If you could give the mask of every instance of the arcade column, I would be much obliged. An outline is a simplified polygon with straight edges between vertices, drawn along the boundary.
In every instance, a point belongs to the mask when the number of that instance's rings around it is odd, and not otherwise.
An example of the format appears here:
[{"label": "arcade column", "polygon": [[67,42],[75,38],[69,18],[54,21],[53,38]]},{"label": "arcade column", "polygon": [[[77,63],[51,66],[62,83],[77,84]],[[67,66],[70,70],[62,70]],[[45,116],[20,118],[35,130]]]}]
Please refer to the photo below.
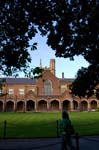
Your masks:
[{"label": "arcade column", "polygon": [[74,109],[74,104],[72,99],[70,102],[70,111],[73,111]]},{"label": "arcade column", "polygon": [[35,107],[34,105],[35,109],[34,107],[36,113],[37,111],[38,102],[36,100],[35,102]]},{"label": "arcade column", "polygon": [[49,111],[50,107],[50,101],[48,99],[47,104],[47,111]]},{"label": "arcade column", "polygon": [[62,111],[63,102],[61,101],[59,101],[59,111]]},{"label": "arcade column", "polygon": [[91,109],[91,106],[89,100],[88,102],[88,111],[92,110]]}]

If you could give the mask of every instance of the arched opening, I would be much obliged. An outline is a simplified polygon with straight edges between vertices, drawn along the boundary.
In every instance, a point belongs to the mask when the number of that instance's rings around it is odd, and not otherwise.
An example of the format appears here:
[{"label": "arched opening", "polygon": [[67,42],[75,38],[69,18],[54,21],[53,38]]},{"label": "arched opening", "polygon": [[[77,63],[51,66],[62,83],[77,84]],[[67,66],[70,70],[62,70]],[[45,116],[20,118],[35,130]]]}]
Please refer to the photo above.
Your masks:
[{"label": "arched opening", "polygon": [[97,102],[94,100],[92,100],[90,104],[91,106],[91,110],[96,110],[97,108]]},{"label": "arched opening", "polygon": [[88,109],[88,103],[86,101],[82,101],[81,104],[81,111],[87,111]]},{"label": "arched opening", "polygon": [[35,107],[34,101],[30,100],[28,100],[27,103],[27,111],[34,111],[34,105]]},{"label": "arched opening", "polygon": [[40,100],[38,103],[38,111],[47,111],[47,102],[44,100]]},{"label": "arched opening", "polygon": [[50,106],[50,110],[53,111],[59,111],[59,102],[57,100],[53,100],[52,102],[51,100]]},{"label": "arched opening", "polygon": [[14,103],[12,101],[8,101],[7,103],[6,101],[6,112],[13,112],[14,110]]},{"label": "arched opening", "polygon": [[0,101],[0,112],[4,111],[3,110],[3,103],[4,102]]},{"label": "arched opening", "polygon": [[18,103],[17,101],[17,111],[22,112],[24,112],[25,108],[25,105],[23,101],[19,101]]},{"label": "arched opening", "polygon": [[64,100],[63,103],[63,108],[61,109],[66,110],[68,110],[66,111],[70,110],[70,101],[68,100]]}]

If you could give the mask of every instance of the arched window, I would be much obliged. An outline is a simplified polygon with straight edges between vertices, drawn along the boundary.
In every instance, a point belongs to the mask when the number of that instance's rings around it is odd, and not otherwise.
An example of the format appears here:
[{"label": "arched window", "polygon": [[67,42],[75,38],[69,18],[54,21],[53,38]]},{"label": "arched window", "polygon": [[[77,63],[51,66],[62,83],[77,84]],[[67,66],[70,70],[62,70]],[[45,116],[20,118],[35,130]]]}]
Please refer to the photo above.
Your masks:
[{"label": "arched window", "polygon": [[50,80],[45,80],[44,83],[44,95],[51,95],[52,91],[52,84]]}]

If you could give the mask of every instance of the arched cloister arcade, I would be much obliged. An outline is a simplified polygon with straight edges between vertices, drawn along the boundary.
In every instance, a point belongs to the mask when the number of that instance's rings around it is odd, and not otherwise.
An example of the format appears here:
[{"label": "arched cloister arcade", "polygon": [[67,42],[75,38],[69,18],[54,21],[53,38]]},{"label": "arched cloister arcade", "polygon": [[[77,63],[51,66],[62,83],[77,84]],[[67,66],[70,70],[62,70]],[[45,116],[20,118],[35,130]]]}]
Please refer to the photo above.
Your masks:
[{"label": "arched cloister arcade", "polygon": [[87,111],[88,109],[88,102],[84,100],[82,101],[81,102],[81,111]]},{"label": "arched cloister arcade", "polygon": [[90,107],[92,111],[93,110],[97,109],[97,101],[96,100],[92,100],[90,103]]},{"label": "arched cloister arcade", "polygon": [[40,100],[38,103],[37,110],[40,111],[47,111],[47,102],[44,100]]},{"label": "arched cloister arcade", "polygon": [[14,110],[14,102],[9,100],[9,101],[6,102],[5,109],[6,112],[13,112]]},{"label": "arched cloister arcade", "polygon": [[62,100],[58,99],[40,99],[35,101],[35,99],[30,99],[26,100],[16,100],[18,101],[10,100],[6,101],[6,104],[4,101],[0,100],[0,112],[6,111],[7,112],[12,112],[16,111],[21,112],[25,112],[29,111],[30,112],[35,111],[33,112],[41,111],[39,112],[54,111],[60,111],[64,110],[71,111],[91,111],[95,110],[94,111],[98,108],[99,108],[99,104],[98,100],[94,99],[89,100],[89,101],[85,99],[81,100],[81,101],[69,99]]},{"label": "arched cloister arcade", "polygon": [[70,109],[70,101],[68,100],[64,100],[63,103],[62,109],[65,110],[69,111]]},{"label": "arched cloister arcade", "polygon": [[59,111],[59,101],[55,100],[52,100],[50,103],[50,110],[53,111]]},{"label": "arched cloister arcade", "polygon": [[25,111],[25,105],[24,101],[18,101],[17,104],[16,111],[23,112]]},{"label": "arched cloister arcade", "polygon": [[28,100],[26,104],[26,110],[29,111],[34,111],[35,109],[35,102],[32,100]]}]

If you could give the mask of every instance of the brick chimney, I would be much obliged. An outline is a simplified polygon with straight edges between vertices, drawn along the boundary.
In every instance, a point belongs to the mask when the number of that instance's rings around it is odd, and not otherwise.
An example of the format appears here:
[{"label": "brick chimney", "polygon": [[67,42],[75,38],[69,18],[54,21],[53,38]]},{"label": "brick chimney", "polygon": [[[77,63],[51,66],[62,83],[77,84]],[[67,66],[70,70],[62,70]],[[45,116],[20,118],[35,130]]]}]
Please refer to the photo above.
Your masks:
[{"label": "brick chimney", "polygon": [[50,62],[50,70],[55,76],[55,59],[51,59]]},{"label": "brick chimney", "polygon": [[62,72],[62,79],[64,79],[64,72]]}]

